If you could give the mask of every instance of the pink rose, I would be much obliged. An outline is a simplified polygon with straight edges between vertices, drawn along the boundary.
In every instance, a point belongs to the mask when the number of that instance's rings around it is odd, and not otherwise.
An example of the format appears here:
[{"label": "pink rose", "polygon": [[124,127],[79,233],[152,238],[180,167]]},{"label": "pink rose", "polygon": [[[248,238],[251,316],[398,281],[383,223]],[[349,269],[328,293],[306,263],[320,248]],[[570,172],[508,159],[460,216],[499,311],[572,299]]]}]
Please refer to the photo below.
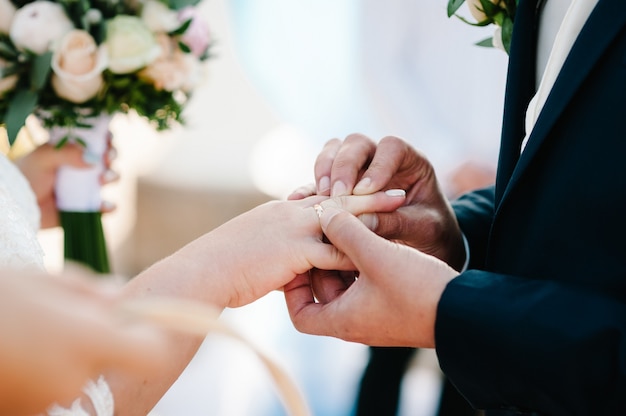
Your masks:
[{"label": "pink rose", "polygon": [[140,72],[139,76],[153,84],[157,90],[175,91],[179,90],[186,91],[190,91],[198,79],[198,74],[197,61],[193,56],[184,53],[173,44],[173,40],[164,34],[157,35],[157,40],[162,52],[159,57]]},{"label": "pink rose", "polygon": [[58,96],[74,103],[82,103],[94,97],[102,87],[103,81],[102,73],[106,66],[106,53],[103,48],[99,48],[91,35],[83,30],[73,30],[63,37],[58,48],[54,52],[51,65],[53,70],[51,81],[52,87]]},{"label": "pink rose", "polygon": [[206,23],[199,15],[194,7],[190,6],[183,9],[179,12],[179,19],[182,24],[191,18],[191,23],[185,32],[181,36],[181,42],[188,46],[190,48],[193,55],[199,58],[205,53],[210,44],[211,39],[208,25]]}]

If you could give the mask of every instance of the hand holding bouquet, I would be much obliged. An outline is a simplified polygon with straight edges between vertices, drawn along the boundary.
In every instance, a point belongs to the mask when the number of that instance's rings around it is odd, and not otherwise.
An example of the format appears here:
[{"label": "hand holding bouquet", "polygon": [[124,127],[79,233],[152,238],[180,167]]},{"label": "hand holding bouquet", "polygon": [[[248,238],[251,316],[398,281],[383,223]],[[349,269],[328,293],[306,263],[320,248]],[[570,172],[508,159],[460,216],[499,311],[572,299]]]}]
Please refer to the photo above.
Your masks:
[{"label": "hand holding bouquet", "polygon": [[[197,0],[0,0],[0,122],[5,124],[11,145],[30,114],[35,115],[50,132],[51,137],[60,147],[69,140],[84,145],[91,159],[101,159],[109,119],[113,114],[135,112],[149,121],[158,130],[166,129],[174,123],[182,123],[182,108],[202,78],[203,70],[202,62],[208,58],[211,39],[208,27],[197,12]],[[99,214],[100,201],[92,196],[99,193],[97,166],[86,179],[83,172],[60,172],[59,178],[66,182],[57,186],[57,201],[62,212],[62,224],[66,232],[66,256],[77,243],[82,252],[102,251],[103,243]],[[73,202],[66,208],[58,202],[66,199],[61,193],[65,188],[88,196],[89,206]],[[102,266],[86,262],[97,270],[108,271],[108,264]],[[88,219],[75,221],[79,214],[87,213]],[[71,242],[74,232],[80,233],[75,245]],[[96,228],[90,232],[88,223],[94,223]],[[83,255],[79,254],[74,260],[83,261]],[[96,248],[88,243],[98,239]],[[81,175],[82,179],[65,179]]]}]

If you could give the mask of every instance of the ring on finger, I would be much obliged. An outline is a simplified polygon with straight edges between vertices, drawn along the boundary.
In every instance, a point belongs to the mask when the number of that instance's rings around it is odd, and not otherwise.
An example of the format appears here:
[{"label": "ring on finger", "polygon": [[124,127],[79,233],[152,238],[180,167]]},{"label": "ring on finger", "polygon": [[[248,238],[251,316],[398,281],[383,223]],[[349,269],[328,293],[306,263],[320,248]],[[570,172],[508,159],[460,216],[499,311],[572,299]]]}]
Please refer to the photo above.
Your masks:
[{"label": "ring on finger", "polygon": [[319,204],[314,204],[313,207],[319,219],[322,215],[324,211],[324,208]]}]

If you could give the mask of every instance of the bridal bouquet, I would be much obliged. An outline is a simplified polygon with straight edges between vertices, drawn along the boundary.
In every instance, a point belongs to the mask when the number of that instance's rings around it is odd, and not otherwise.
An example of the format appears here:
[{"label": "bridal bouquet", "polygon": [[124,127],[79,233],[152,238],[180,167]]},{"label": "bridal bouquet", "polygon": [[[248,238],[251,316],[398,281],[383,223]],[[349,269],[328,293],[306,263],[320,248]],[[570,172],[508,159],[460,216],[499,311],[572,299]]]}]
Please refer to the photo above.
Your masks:
[{"label": "bridal bouquet", "polygon": [[[496,26],[493,37],[485,39],[476,44],[480,46],[495,47],[509,53],[514,18],[517,7],[518,0],[448,0],[447,11],[449,17],[455,15],[468,24],[475,26],[486,26],[490,24],[495,24]],[[458,9],[466,2],[470,13],[475,22],[473,22],[457,14]]]},{"label": "bridal bouquet", "polygon": [[[207,24],[199,17],[196,7],[199,0],[0,0],[0,122],[5,124],[11,145],[29,115],[35,115],[50,132],[51,138],[59,147],[70,140],[85,146],[91,160],[102,160],[107,147],[108,120],[115,114],[134,112],[145,118],[158,130],[164,130],[176,123],[182,123],[182,110],[191,93],[202,77],[202,62],[208,58],[211,39]],[[59,179],[64,184],[57,184],[57,202],[62,213],[62,224],[66,232],[66,258],[74,249],[83,250],[89,257],[103,250],[99,216],[100,202],[94,192],[99,193],[99,172],[97,167],[88,179],[64,179],[63,176],[79,176],[87,172],[61,173]],[[64,202],[63,189],[86,195],[87,202]],[[108,272],[107,256],[101,260],[73,259],[86,262],[99,271]],[[89,223],[94,223],[96,228],[88,232]],[[77,219],[84,213],[88,213],[88,219]],[[81,254],[70,254],[70,258],[85,256]],[[92,189],[76,189],[84,186]]]}]

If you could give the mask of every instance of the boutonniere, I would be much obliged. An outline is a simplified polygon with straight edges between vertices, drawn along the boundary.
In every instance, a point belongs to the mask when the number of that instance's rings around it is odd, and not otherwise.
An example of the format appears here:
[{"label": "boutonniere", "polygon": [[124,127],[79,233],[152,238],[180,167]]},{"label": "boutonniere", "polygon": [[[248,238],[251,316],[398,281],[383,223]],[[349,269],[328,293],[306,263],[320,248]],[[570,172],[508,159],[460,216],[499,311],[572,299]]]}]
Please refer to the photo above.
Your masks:
[{"label": "boutonniere", "polygon": [[[476,43],[476,45],[486,47],[495,47],[509,53],[513,23],[516,11],[518,0],[448,0],[447,11],[448,17],[455,16],[468,24],[475,26],[486,26],[494,23],[496,26],[493,36]],[[472,21],[462,16],[457,13],[459,9],[465,2],[474,21]]]}]

